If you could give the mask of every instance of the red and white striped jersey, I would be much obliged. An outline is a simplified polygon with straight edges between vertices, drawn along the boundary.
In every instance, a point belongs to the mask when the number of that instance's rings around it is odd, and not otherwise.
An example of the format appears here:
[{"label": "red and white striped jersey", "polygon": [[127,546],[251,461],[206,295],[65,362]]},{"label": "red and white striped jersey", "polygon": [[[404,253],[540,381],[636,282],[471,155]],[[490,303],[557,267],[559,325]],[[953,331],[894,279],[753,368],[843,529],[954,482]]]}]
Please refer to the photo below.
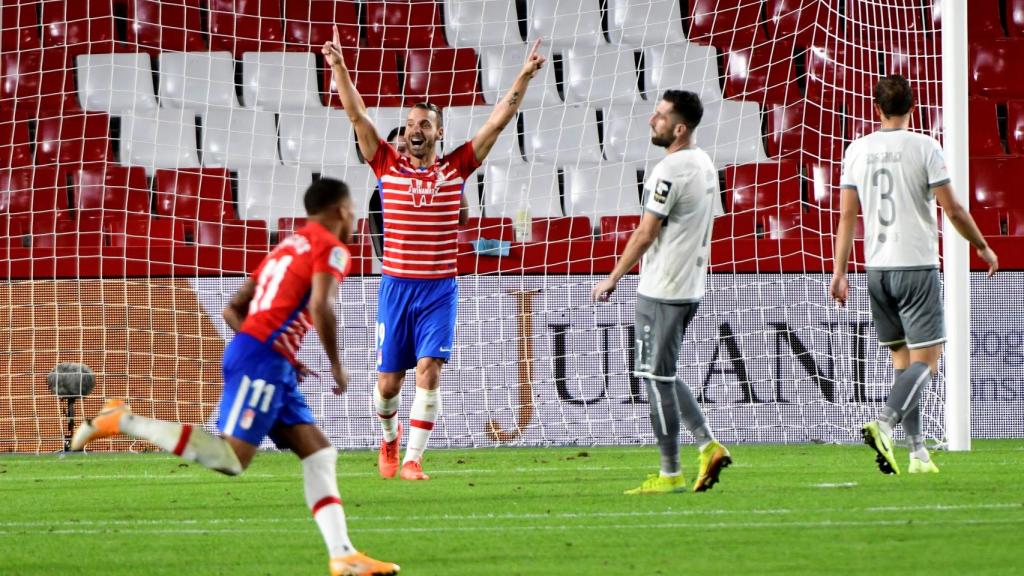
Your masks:
[{"label": "red and white striped jersey", "polygon": [[312,325],[308,305],[312,290],[312,280],[315,273],[328,272],[341,281],[348,275],[351,265],[350,253],[337,237],[317,222],[310,222],[278,245],[263,261],[251,277],[256,283],[256,289],[241,331],[265,343],[271,343],[273,348],[293,364],[303,337]]},{"label": "red and white striped jersey", "polygon": [[399,154],[390,144],[381,139],[376,153],[370,164],[381,183],[384,227],[384,248],[382,273],[392,276],[411,279],[432,279],[454,277],[456,272],[458,221],[464,182],[479,165],[470,141],[464,144],[426,168],[415,168],[408,158]]}]

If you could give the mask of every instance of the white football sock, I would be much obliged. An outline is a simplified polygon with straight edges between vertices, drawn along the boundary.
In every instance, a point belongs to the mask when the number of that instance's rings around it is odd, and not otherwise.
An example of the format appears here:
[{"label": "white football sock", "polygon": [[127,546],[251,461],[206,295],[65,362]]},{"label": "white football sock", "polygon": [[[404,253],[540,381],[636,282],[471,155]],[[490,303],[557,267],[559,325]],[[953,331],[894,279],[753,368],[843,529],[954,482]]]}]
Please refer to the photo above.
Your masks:
[{"label": "white football sock", "polygon": [[337,450],[332,447],[326,447],[312,454],[302,460],[305,499],[321,532],[331,558],[350,555],[356,551],[348,536],[345,516],[336,479],[336,468]]},{"label": "white football sock", "polygon": [[441,398],[438,390],[427,390],[416,386],[415,396],[410,413],[410,420],[409,435],[403,464],[410,461],[417,461],[421,459],[441,406]]},{"label": "white football sock", "polygon": [[910,452],[910,456],[919,460],[926,463],[930,461],[930,456],[928,451],[923,446]]},{"label": "white football sock", "polygon": [[190,461],[196,462],[208,468],[230,475],[242,474],[243,469],[234,451],[227,441],[220,437],[214,436],[201,427],[158,420],[127,413],[119,422],[121,431],[130,436],[146,440],[163,449]]},{"label": "white football sock", "polygon": [[374,386],[373,395],[373,406],[379,420],[385,441],[390,442],[394,440],[398,434],[398,413],[401,402],[401,395],[399,394],[390,399],[383,398],[380,391],[379,386]]}]

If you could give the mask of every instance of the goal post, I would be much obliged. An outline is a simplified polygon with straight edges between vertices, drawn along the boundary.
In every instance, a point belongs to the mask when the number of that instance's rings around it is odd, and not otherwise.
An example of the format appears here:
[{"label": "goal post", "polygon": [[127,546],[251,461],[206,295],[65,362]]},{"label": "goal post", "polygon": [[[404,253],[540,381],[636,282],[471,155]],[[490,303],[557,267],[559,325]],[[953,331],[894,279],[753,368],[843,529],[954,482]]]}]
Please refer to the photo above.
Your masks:
[{"label": "goal post", "polygon": [[[946,401],[945,405],[946,437],[948,450],[971,450],[971,305],[970,282],[970,245],[959,234],[948,219],[943,219],[944,304],[947,338],[945,353]],[[970,202],[968,148],[969,136],[967,74],[968,67],[967,20],[968,16],[967,3],[956,0],[942,0],[942,49],[944,141],[943,146],[955,198],[967,208]]]}]

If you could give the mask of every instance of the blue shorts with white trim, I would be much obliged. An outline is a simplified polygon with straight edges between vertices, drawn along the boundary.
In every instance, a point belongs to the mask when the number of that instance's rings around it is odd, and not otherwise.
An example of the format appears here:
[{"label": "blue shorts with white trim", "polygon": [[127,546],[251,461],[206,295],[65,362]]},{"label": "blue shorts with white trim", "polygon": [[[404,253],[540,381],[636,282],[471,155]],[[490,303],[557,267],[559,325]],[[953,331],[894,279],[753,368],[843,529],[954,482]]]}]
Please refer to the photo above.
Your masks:
[{"label": "blue shorts with white trim", "polygon": [[258,446],[267,435],[281,448],[287,448],[273,432],[274,427],[316,423],[308,404],[299,389],[295,369],[283,356],[255,338],[245,333],[238,333],[225,348],[223,364],[224,387],[219,406],[218,428],[224,434]]},{"label": "blue shorts with white trim", "polygon": [[437,358],[447,362],[450,358],[454,340],[458,298],[458,286],[455,278],[430,279],[421,280],[400,278],[382,274],[379,290],[376,339],[377,357],[377,371],[382,372],[403,372],[415,366],[420,358]]}]

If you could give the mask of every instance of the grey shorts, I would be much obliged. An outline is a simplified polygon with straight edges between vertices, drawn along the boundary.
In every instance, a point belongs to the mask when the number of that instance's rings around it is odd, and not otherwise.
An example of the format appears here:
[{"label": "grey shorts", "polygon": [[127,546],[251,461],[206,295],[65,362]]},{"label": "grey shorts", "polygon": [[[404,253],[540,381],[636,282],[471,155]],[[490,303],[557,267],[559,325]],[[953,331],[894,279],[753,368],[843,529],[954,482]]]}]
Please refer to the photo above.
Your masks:
[{"label": "grey shorts", "polygon": [[871,310],[880,344],[897,348],[904,345],[911,349],[923,348],[942,343],[946,340],[940,282],[937,269],[881,270],[868,269],[867,274]]},{"label": "grey shorts", "polygon": [[665,303],[638,295],[636,306],[636,343],[634,375],[641,378],[669,382],[674,381],[676,377],[679,353],[682,338],[689,324],[695,315],[699,303]]}]

